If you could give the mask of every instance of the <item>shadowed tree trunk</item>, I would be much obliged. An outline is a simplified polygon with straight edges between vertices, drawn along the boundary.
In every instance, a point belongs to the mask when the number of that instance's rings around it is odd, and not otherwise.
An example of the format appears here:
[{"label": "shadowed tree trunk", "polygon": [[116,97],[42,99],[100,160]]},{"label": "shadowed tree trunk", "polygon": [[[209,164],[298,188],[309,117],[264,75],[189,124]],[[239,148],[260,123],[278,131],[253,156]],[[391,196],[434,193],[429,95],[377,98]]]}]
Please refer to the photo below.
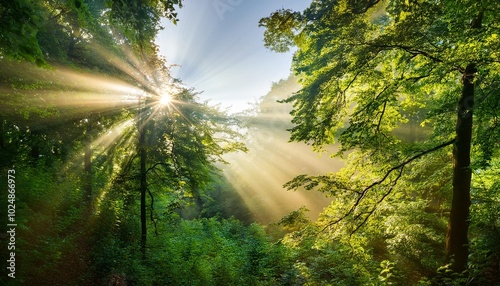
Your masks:
[{"label": "shadowed tree trunk", "polygon": [[[472,173],[470,162],[470,155],[472,135],[473,119],[474,93],[475,84],[474,81],[477,70],[475,63],[469,63],[463,72],[462,79],[463,88],[457,109],[456,138],[453,151],[453,195],[446,241],[446,257],[447,263],[451,263],[451,268],[454,272],[459,273],[466,270],[469,252],[468,239],[469,211],[471,203],[470,192]],[[480,29],[482,24],[483,13],[482,11],[472,20],[471,25],[471,29]]]},{"label": "shadowed tree trunk", "polygon": [[[146,202],[147,182],[146,158],[147,154],[146,145],[146,134],[147,130],[145,120],[141,119],[139,122],[139,135],[140,169],[140,209],[141,231],[141,251],[144,259],[146,255],[147,232],[146,219]],[[143,113],[141,117],[145,116]]]}]

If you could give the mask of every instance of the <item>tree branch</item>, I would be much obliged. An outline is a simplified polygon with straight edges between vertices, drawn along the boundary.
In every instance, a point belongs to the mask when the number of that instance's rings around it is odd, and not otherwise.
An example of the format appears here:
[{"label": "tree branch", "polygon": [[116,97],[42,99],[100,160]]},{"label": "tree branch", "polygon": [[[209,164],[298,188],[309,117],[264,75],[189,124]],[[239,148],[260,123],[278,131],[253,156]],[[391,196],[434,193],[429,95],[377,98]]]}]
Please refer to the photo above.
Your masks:
[{"label": "tree branch", "polygon": [[[392,185],[390,188],[380,199],[372,208],[367,214],[363,221],[350,233],[350,237],[351,236],[364,225],[371,216],[375,211],[378,205],[389,195],[390,195],[398,181],[401,177],[405,166],[402,166],[399,171],[399,173],[392,183]],[[355,219],[360,218],[361,214],[355,217]]]},{"label": "tree branch", "polygon": [[146,173],[148,173],[156,168],[156,167],[160,165],[165,167],[168,168],[169,166],[168,164],[161,162],[157,162],[146,170]]},{"label": "tree branch", "polygon": [[382,111],[381,110],[380,115],[377,126],[376,125],[376,129],[377,133],[379,131],[382,120],[385,113],[387,103],[387,99],[385,102],[384,100],[384,103]]},{"label": "tree branch", "polygon": [[[374,182],[368,186],[363,189],[360,193],[359,197],[350,209],[343,215],[341,217],[325,226],[322,231],[331,226],[337,224],[355,211],[364,197],[365,197],[368,192],[376,186],[381,184],[388,178],[390,174],[396,170],[400,169],[400,172],[397,177],[393,182],[393,185],[389,191],[382,198],[377,204],[381,203],[392,191],[397,181],[401,177],[403,169],[406,165],[419,158],[425,155],[445,147],[452,144],[457,140],[454,137],[452,140],[445,142],[430,149],[421,152],[415,155],[401,163],[389,169],[382,178]],[[366,217],[364,222],[358,227],[354,230],[357,231],[361,225],[363,225],[367,218]],[[373,213],[374,209],[370,214]]]},{"label": "tree branch", "polygon": [[156,221],[154,219],[154,198],[149,188],[147,188],[148,193],[151,199],[150,217],[150,220],[153,222],[155,231],[155,235],[158,236],[158,233]]},{"label": "tree branch", "polygon": [[435,62],[443,63],[444,61],[438,57],[434,56],[427,52],[422,50],[406,46],[399,44],[389,45],[391,44],[385,44],[383,45],[375,45],[376,47],[385,48],[395,48],[403,50],[407,52],[412,55],[421,55],[434,61]]},{"label": "tree branch", "polygon": [[364,106],[359,110],[352,114],[354,115],[351,116],[355,116],[363,112],[369,108],[382,94],[390,88],[392,84],[387,84],[389,85],[384,86],[384,88],[376,95],[374,99]]}]

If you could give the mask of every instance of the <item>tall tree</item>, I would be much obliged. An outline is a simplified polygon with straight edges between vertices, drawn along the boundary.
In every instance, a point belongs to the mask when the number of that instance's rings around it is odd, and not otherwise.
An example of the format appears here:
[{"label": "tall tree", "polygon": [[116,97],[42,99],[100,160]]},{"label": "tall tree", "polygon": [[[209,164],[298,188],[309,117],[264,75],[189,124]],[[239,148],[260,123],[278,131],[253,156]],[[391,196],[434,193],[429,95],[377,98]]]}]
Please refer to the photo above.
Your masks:
[{"label": "tall tree", "polygon": [[147,132],[146,109],[142,108],[138,122],[139,139],[139,143],[138,147],[139,151],[140,165],[139,181],[140,187],[140,210],[141,232],[141,251],[144,258],[145,256],[146,250],[147,236],[146,206],[147,181],[147,172],[146,168],[147,156],[146,136]]},{"label": "tall tree", "polygon": [[242,150],[246,150],[243,144],[237,141],[242,136],[236,130],[238,121],[217,108],[204,103],[198,103],[197,93],[190,89],[185,88],[175,83],[174,93],[170,88],[172,99],[168,104],[162,103],[158,96],[153,95],[145,100],[138,114],[138,151],[139,167],[138,171],[140,199],[141,245],[142,254],[145,258],[148,231],[147,226],[147,197],[149,193],[151,203],[149,208],[151,221],[155,224],[154,213],[154,198],[155,194],[167,193],[174,194],[184,200],[193,199],[195,203],[200,202],[208,185],[213,179],[217,169],[214,163],[226,163],[222,157],[225,153]]},{"label": "tall tree", "polygon": [[[280,10],[261,20],[259,25],[266,28],[265,45],[276,51],[286,51],[292,43],[298,47],[293,64],[295,72],[303,77],[303,88],[286,100],[294,103],[292,140],[308,142],[318,149],[338,139],[341,144],[340,155],[352,149],[351,158],[358,158],[357,163],[376,166],[375,178],[361,180],[352,172],[352,177],[343,179],[334,175],[318,177],[300,176],[287,185],[293,188],[303,185],[311,188],[320,185],[329,185],[332,193],[347,199],[352,203],[331,225],[347,219],[355,224],[354,231],[363,225],[376,210],[376,206],[391,194],[399,182],[407,179],[415,162],[430,153],[439,151],[453,144],[452,161],[452,199],[446,247],[446,259],[456,273],[467,269],[471,175],[474,170],[488,169],[491,157],[498,154],[500,137],[499,118],[495,110],[500,104],[499,91],[500,76],[498,69],[500,18],[496,12],[500,5],[497,1],[377,1],[328,0],[314,2],[302,13],[285,10]],[[425,140],[406,142],[396,134],[397,129],[402,128],[410,116],[421,110],[428,111],[419,132],[433,131]],[[478,116],[476,122],[472,124],[473,109]],[[471,164],[471,151],[477,160]]]}]

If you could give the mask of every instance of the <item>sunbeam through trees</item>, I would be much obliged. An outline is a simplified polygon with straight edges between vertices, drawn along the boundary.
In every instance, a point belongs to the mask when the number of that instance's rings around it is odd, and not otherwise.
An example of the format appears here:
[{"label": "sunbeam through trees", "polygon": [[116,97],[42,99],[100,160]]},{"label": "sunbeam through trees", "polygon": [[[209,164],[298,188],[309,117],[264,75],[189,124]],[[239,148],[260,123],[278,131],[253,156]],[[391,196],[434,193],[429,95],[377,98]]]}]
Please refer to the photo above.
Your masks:
[{"label": "sunbeam through trees", "polygon": [[[500,5],[498,1],[308,0],[245,1],[159,0],[13,0],[0,4],[0,135],[1,211],[0,255],[2,263],[0,285],[311,285],[430,285],[500,285]],[[261,76],[283,64],[278,52],[287,54],[286,75],[268,79],[268,92],[262,92]],[[182,63],[171,62],[166,47],[183,54]],[[224,106],[244,99],[253,102],[246,108]],[[190,29],[175,31],[177,23],[190,23]],[[257,43],[261,50],[249,45],[247,40]],[[206,95],[198,86],[210,87]]]}]

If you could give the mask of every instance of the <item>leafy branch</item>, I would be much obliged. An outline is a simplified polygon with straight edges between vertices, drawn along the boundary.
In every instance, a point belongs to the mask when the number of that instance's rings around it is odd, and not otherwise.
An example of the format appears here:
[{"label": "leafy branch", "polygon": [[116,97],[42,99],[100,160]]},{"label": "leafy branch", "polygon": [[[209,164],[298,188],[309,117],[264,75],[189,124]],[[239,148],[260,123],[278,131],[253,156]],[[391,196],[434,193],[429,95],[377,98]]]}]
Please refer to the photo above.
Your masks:
[{"label": "leafy branch", "polygon": [[[453,139],[436,146],[427,150],[421,152],[415,155],[401,163],[389,169],[382,178],[365,187],[362,191],[358,193],[358,198],[351,208],[346,213],[336,220],[330,223],[323,228],[323,230],[336,224],[340,222],[350,215],[357,209],[361,202],[368,192],[376,186],[381,184],[385,182],[386,180],[394,171],[399,170],[399,173],[392,183],[392,185],[390,188],[370,211],[361,224],[357,226],[351,234],[355,233],[368,219],[372,215],[375,210],[377,205],[381,203],[392,191],[395,185],[402,175],[404,167],[415,160],[425,155],[450,145],[456,141],[456,138]],[[356,218],[360,218],[359,214]]]},{"label": "leafy branch", "polygon": [[[399,172],[397,176],[392,183],[392,184],[389,190],[381,197],[377,203],[373,205],[372,209],[368,212],[363,221],[359,224],[356,227],[350,234],[351,236],[364,225],[371,216],[375,211],[377,207],[385,198],[391,194],[394,188],[398,181],[401,177],[402,176],[405,165],[403,165],[399,170]],[[360,214],[355,217],[355,220],[359,218],[363,214]]]},{"label": "leafy branch", "polygon": [[385,198],[391,194],[395,186],[403,174],[404,168],[405,166],[427,154],[428,154],[453,144],[456,140],[454,137],[453,139],[426,150],[420,152],[386,171],[386,172],[382,178],[374,182],[360,191],[351,188],[339,181],[333,181],[329,176],[313,176],[301,175],[296,177],[291,181],[285,184],[284,187],[290,190],[295,190],[302,186],[307,190],[312,190],[319,186],[318,191],[327,192],[327,189],[333,188],[349,192],[356,194],[357,198],[353,205],[347,212],[337,219],[327,224],[321,231],[322,231],[340,222],[355,212],[358,208],[368,192],[377,186],[383,184],[393,172],[397,172],[397,176],[390,183],[390,187],[369,211],[356,215],[354,219],[359,219],[364,213],[366,215],[361,223],[357,225],[351,233],[351,236],[353,234],[363,226],[375,211],[377,207]]}]

